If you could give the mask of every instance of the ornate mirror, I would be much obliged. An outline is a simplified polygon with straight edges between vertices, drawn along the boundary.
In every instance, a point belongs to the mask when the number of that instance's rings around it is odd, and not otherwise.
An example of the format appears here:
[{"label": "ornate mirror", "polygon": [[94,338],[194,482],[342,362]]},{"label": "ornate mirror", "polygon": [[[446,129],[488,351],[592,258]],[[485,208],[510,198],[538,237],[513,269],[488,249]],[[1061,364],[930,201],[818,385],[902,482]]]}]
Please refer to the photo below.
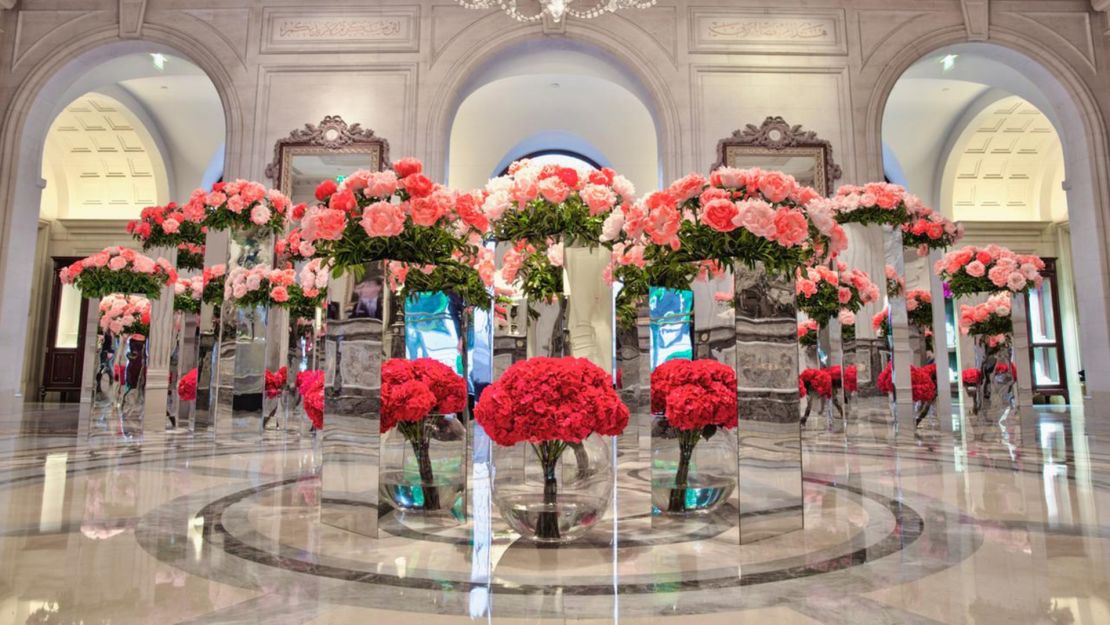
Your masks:
[{"label": "ornate mirror", "polygon": [[764,169],[781,171],[794,176],[799,183],[814,187],[821,195],[828,196],[833,190],[833,185],[841,176],[841,168],[833,161],[830,141],[818,137],[815,132],[805,130],[799,125],[791,125],[778,116],[766,118],[759,127],[749,123],[744,129],[735,131],[730,137],[720,140],[717,147],[717,161],[712,168],[723,166],[742,168],[758,167]]},{"label": "ornate mirror", "polygon": [[265,173],[281,191],[289,196],[294,204],[302,202],[309,203],[314,202],[314,189],[323,180],[345,176],[359,169],[381,170],[389,165],[388,158],[389,146],[387,140],[376,136],[372,130],[364,129],[358,124],[348,124],[339,116],[328,115],[318,124],[305,124],[304,128],[295,130],[287,137],[276,141],[273,162],[267,166]]}]

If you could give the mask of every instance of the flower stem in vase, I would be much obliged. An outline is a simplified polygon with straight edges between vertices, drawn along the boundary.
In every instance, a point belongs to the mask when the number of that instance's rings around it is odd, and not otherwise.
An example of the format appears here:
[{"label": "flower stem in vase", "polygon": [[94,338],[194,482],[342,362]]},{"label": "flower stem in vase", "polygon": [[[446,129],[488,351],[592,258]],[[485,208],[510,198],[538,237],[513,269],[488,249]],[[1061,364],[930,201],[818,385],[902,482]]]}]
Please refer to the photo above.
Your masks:
[{"label": "flower stem in vase", "polygon": [[678,436],[680,453],[679,463],[675,475],[675,486],[671,491],[668,506],[668,512],[686,512],[686,498],[690,465],[694,449],[700,439],[701,429],[681,430]]},{"label": "flower stem in vase", "polygon": [[430,453],[430,439],[427,432],[425,421],[404,422],[397,425],[411,445],[417,462],[424,501],[423,507],[425,511],[434,511],[440,509],[439,493],[434,481],[434,476]]},{"label": "flower stem in vase", "polygon": [[543,442],[532,446],[540,461],[544,476],[544,491],[543,502],[545,509],[539,513],[536,523],[536,535],[537,539],[555,541],[560,538],[558,512],[556,508],[557,502],[557,487],[556,470],[560,456],[567,446],[565,442],[556,440]]}]

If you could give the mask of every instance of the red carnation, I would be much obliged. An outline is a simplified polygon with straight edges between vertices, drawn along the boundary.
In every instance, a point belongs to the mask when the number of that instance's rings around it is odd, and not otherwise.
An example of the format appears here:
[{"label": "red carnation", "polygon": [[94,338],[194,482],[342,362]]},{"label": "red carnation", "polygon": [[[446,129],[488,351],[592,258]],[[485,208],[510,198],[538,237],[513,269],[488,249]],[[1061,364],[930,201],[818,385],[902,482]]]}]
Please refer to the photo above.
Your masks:
[{"label": "red carnation", "polygon": [[970,386],[976,386],[980,384],[982,375],[980,369],[972,367],[964,369],[961,373],[961,377],[964,384]]},{"label": "red carnation", "polygon": [[345,190],[331,195],[328,205],[330,209],[342,211],[353,214],[358,207],[357,201],[353,193],[349,190]]},{"label": "red carnation", "polygon": [[799,379],[808,392],[814,393],[820,397],[827,399],[832,397],[833,391],[833,380],[828,370],[811,368],[802,371]]},{"label": "red carnation", "polygon": [[267,369],[265,372],[265,393],[266,397],[271,399],[277,397],[281,392],[286,380],[287,374],[287,367],[282,366],[278,371],[274,372]]},{"label": "red carnation", "polygon": [[323,423],[324,399],[324,370],[307,370],[298,373],[296,382],[298,391],[302,397],[306,414],[312,423],[314,428],[318,430],[322,429]]},{"label": "red carnation", "polygon": [[560,167],[556,173],[557,177],[565,184],[572,189],[577,188],[579,181],[579,176],[576,169],[567,167]]},{"label": "red carnation", "polygon": [[177,389],[178,398],[183,401],[192,401],[196,399],[197,380],[198,372],[195,367],[179,379]]},{"label": "red carnation", "polygon": [[[716,361],[706,359],[698,360],[674,359],[657,366],[651,375],[651,405],[653,414],[664,414],[671,425],[680,430],[700,429],[707,426],[736,427],[738,416],[735,372],[733,368]],[[677,398],[671,399],[675,393],[680,393]],[[696,389],[702,392],[694,392],[688,389]]]},{"label": "red carnation", "polygon": [[321,182],[317,187],[315,191],[315,195],[316,199],[322,202],[326,200],[337,191],[338,186],[334,180],[328,179]]},{"label": "red carnation", "polygon": [[420,198],[430,195],[434,188],[432,181],[420,173],[415,173],[401,179],[401,184],[410,197],[415,198]]},{"label": "red carnation", "polygon": [[405,157],[394,163],[393,168],[398,178],[402,179],[414,174],[418,174],[422,172],[422,163],[418,159],[411,157]]}]

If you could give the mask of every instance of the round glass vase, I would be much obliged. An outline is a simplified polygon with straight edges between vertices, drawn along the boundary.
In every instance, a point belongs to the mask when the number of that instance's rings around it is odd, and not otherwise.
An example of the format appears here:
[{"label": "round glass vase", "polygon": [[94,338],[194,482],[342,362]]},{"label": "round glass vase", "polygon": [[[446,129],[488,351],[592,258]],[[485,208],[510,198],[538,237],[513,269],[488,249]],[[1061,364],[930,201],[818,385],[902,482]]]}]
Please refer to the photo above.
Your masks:
[{"label": "round glass vase", "polygon": [[654,515],[681,516],[710,513],[728,500],[737,484],[737,466],[738,449],[735,431],[713,426],[691,430],[679,430],[670,425],[664,415],[653,415],[651,476],[652,486],[652,511]]},{"label": "round glass vase", "polygon": [[509,447],[493,446],[494,476],[493,499],[504,521],[525,540],[551,544],[567,543],[579,538],[602,519],[610,503],[613,486],[613,470],[609,444],[606,438],[594,433],[578,444],[555,440],[538,443],[520,443]]},{"label": "round glass vase", "polygon": [[408,422],[402,421],[381,435],[379,471],[380,496],[383,502],[400,512],[453,518],[459,521],[465,517],[466,428],[456,415],[432,414],[419,421]]}]

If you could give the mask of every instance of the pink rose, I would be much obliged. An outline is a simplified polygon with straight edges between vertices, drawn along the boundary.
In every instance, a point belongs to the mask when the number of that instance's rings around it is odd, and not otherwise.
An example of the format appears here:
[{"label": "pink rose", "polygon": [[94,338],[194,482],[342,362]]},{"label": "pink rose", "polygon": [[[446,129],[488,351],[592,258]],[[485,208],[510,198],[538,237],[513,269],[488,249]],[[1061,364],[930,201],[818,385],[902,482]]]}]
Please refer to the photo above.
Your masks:
[{"label": "pink rose", "polygon": [[240,283],[232,286],[232,294],[235,299],[240,299],[244,297],[247,292],[247,288],[245,284]]},{"label": "pink rose", "polygon": [[855,314],[850,311],[846,309],[841,309],[838,314],[838,318],[840,322],[843,326],[851,326],[855,325],[856,319]]},{"label": "pink rose", "polygon": [[843,304],[847,304],[851,300],[852,296],[852,292],[849,288],[845,287],[838,287],[838,299],[839,303]]},{"label": "pink rose", "polygon": [[270,295],[273,300],[277,302],[282,303],[288,301],[289,295],[286,286],[278,286],[271,289]]},{"label": "pink rose", "polygon": [[1007,287],[1011,273],[1007,268],[997,265],[988,271],[988,277],[995,286],[1000,288]]},{"label": "pink rose", "polygon": [[716,198],[703,205],[703,219],[705,223],[715,230],[721,232],[729,232],[733,230],[737,227],[735,220],[739,213],[739,211],[735,203],[729,199],[721,198]]},{"label": "pink rose", "polygon": [[795,285],[796,293],[805,295],[806,298],[811,297],[817,292],[817,286],[815,282],[806,278],[802,278],[797,280]]},{"label": "pink rose", "polygon": [[117,256],[112,258],[108,261],[108,265],[111,270],[117,271],[122,269],[128,265],[127,260],[121,256]]},{"label": "pink rose", "polygon": [[1025,289],[1027,285],[1027,281],[1024,275],[1019,272],[1014,272],[1009,275],[1007,282],[1007,285],[1009,289],[1016,292]]},{"label": "pink rose", "polygon": [[386,237],[399,235],[404,230],[404,212],[400,207],[387,202],[378,202],[367,206],[360,224],[370,237]]},{"label": "pink rose", "polygon": [[553,204],[559,204],[565,201],[571,189],[557,177],[553,176],[540,180],[537,186],[538,192],[549,202]]},{"label": "pink rose", "polygon": [[696,173],[691,173],[672,183],[667,191],[680,203],[684,202],[694,197],[698,196],[706,185],[707,181],[704,177]]},{"label": "pink rose", "polygon": [[347,217],[345,211],[329,208],[317,207],[309,210],[302,223],[302,239],[310,242],[319,239],[328,240],[337,240],[341,238],[347,223]]},{"label": "pink rose", "polygon": [[134,262],[134,267],[136,271],[146,274],[153,274],[155,270],[155,261],[145,256],[137,256]]},{"label": "pink rose", "polygon": [[588,207],[591,215],[598,215],[610,211],[616,201],[616,195],[613,190],[608,187],[595,184],[587,184],[580,193],[581,197]]},{"label": "pink rose", "polygon": [[552,266],[558,267],[562,267],[564,263],[564,245],[561,243],[557,243],[550,246],[547,251],[547,257]]},{"label": "pink rose", "polygon": [[740,213],[736,216],[736,223],[742,226],[754,234],[773,241],[777,233],[776,227],[774,222],[775,212],[768,203],[761,200],[750,199],[736,203]]},{"label": "pink rose", "polygon": [[180,224],[177,220],[170,218],[163,221],[162,225],[163,231],[169,234],[175,233],[179,230]]},{"label": "pink rose", "polygon": [[965,270],[967,274],[973,277],[980,277],[984,275],[986,271],[985,265],[978,260],[974,260],[966,265]]},{"label": "pink rose", "polygon": [[635,189],[632,183],[625,177],[618,174],[613,177],[612,186],[613,190],[624,200],[631,200],[635,195]]},{"label": "pink rose", "polygon": [[619,236],[625,221],[624,212],[621,210],[616,210],[611,212],[602,224],[602,231],[599,238],[603,242],[615,241]]},{"label": "pink rose", "polygon": [[763,174],[758,183],[758,188],[767,200],[773,203],[781,203],[791,196],[797,188],[796,180],[792,176],[776,171],[771,171]]},{"label": "pink rose", "polygon": [[250,217],[252,222],[258,225],[265,225],[270,220],[271,212],[264,204],[257,204],[251,211]]},{"label": "pink rose", "polygon": [[369,178],[368,183],[364,191],[364,195],[368,197],[387,198],[396,192],[399,183],[397,175],[391,170],[384,171],[373,173]]},{"label": "pink rose", "polygon": [[415,198],[411,201],[410,208],[413,221],[416,225],[432,227],[446,212],[442,203],[437,201],[434,195],[430,195],[422,198]]},{"label": "pink rose", "polygon": [[782,207],[775,212],[774,221],[776,232],[775,240],[784,247],[792,247],[800,244],[807,240],[809,236],[808,223],[804,215],[798,210]]}]

